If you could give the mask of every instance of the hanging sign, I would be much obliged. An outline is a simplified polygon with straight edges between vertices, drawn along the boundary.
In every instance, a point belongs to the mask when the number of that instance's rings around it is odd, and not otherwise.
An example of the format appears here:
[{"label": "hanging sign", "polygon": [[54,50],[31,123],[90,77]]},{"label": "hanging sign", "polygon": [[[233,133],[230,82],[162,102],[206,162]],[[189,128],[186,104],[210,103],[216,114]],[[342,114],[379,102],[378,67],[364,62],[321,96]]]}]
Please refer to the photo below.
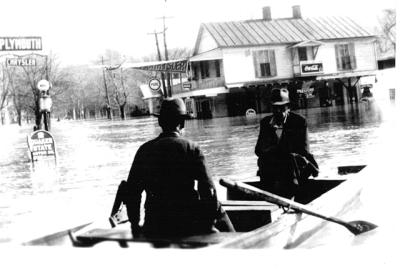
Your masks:
[{"label": "hanging sign", "polygon": [[189,82],[185,82],[187,83],[183,83],[183,88],[186,89],[191,89],[192,88],[192,84]]},{"label": "hanging sign", "polygon": [[304,75],[313,75],[323,73],[323,66],[322,62],[311,62],[313,63],[308,62],[306,63],[301,63],[301,74]]},{"label": "hanging sign", "polygon": [[40,37],[0,37],[0,51],[25,51],[42,50],[42,38]]},{"label": "hanging sign", "polygon": [[155,78],[151,78],[153,79],[150,79],[149,84],[150,89],[154,91],[158,91],[161,87],[161,83],[159,79]]},{"label": "hanging sign", "polygon": [[54,140],[52,136],[48,131],[42,130],[38,130],[28,135],[28,147],[31,154],[31,158],[32,162],[48,157],[52,157],[56,158],[56,151],[55,144]]},{"label": "hanging sign", "polygon": [[188,61],[186,60],[179,60],[177,61],[167,61],[159,62],[154,64],[141,66],[142,65],[135,66],[130,67],[133,68],[141,70],[154,71],[167,72],[186,73],[187,71]]},{"label": "hanging sign", "polygon": [[303,95],[307,98],[314,98],[315,96],[315,92],[314,83],[315,85],[314,81],[305,81],[304,83],[303,81],[302,87],[301,89],[297,89],[297,93],[301,95]]}]

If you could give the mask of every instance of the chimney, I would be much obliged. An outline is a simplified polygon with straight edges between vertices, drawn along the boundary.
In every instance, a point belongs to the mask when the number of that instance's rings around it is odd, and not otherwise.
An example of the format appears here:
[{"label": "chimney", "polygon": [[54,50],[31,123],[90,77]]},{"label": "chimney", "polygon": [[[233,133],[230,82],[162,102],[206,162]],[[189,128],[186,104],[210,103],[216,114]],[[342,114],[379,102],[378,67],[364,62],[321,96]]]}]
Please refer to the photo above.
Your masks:
[{"label": "chimney", "polygon": [[294,20],[295,19],[300,19],[302,18],[301,13],[300,5],[294,5],[293,7],[292,5],[292,10]]},{"label": "chimney", "polygon": [[271,9],[268,5],[267,7],[263,7],[262,11],[263,15],[263,20],[266,20],[271,21]]}]

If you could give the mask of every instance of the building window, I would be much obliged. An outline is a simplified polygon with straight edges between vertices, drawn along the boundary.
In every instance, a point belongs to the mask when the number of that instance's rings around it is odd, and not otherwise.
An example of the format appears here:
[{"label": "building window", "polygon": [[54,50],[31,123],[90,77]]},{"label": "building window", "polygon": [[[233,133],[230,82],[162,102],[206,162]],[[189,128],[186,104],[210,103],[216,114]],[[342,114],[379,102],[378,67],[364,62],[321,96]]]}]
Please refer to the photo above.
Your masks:
[{"label": "building window", "polygon": [[200,67],[201,77],[202,79],[209,78],[210,74],[209,76],[209,66],[208,62],[200,62]]},{"label": "building window", "polygon": [[307,48],[305,47],[300,47],[298,48],[299,60],[302,61],[306,61],[308,60],[307,53]]},{"label": "building window", "polygon": [[219,77],[221,77],[220,66],[220,64],[219,60],[215,60],[215,67],[216,75],[217,79]]},{"label": "building window", "polygon": [[253,57],[255,69],[255,74],[257,78],[268,77],[276,76],[276,70],[275,55],[274,50],[263,50],[259,51],[254,51],[253,53]]},{"label": "building window", "polygon": [[339,70],[352,70],[356,69],[356,63],[354,46],[353,42],[349,44],[345,44],[335,45],[337,68]]},{"label": "building window", "polygon": [[260,63],[261,76],[271,76],[271,74],[270,63]]},{"label": "building window", "polygon": [[188,114],[192,114],[194,113],[193,110],[193,101],[192,99],[189,99],[185,100],[185,101],[187,112]]}]

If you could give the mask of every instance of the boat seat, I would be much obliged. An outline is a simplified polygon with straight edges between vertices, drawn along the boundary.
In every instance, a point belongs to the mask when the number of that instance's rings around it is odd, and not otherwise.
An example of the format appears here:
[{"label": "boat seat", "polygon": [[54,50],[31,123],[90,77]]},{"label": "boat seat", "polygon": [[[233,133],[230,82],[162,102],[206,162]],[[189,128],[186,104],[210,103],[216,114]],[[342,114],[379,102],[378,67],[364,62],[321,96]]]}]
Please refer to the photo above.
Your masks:
[{"label": "boat seat", "polygon": [[233,200],[228,200],[226,201],[222,201],[222,205],[224,209],[227,213],[234,227],[237,232],[247,232],[255,229],[270,223],[276,218],[281,211],[277,205],[272,204],[265,201],[261,201]]}]

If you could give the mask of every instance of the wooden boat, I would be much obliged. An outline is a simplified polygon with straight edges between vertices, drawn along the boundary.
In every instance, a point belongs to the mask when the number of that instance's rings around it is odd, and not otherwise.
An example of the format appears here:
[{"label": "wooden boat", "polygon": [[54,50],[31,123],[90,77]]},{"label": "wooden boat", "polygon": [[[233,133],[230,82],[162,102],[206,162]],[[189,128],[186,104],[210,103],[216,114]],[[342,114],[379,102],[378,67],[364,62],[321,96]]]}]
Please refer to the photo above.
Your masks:
[{"label": "wooden boat", "polygon": [[[359,222],[367,227],[359,233],[375,228],[376,226],[365,221],[346,222],[335,218],[356,204],[362,185],[352,178],[365,168],[365,166],[346,166],[337,168],[339,175],[347,175],[347,178],[329,179],[311,179],[302,186],[302,190],[296,198],[296,202],[279,198],[270,193],[257,190],[258,181],[250,181],[241,186],[250,185],[250,190],[242,187],[238,190],[227,180],[221,180],[221,184],[229,187],[227,191],[227,200],[221,203],[227,212],[237,232],[232,233],[224,232],[184,237],[133,237],[131,232],[129,223],[119,223],[127,220],[122,208],[113,220],[118,222],[116,227],[106,226],[95,223],[90,223],[72,228],[24,243],[24,245],[58,245],[81,246],[99,246],[111,243],[117,246],[135,248],[142,246],[148,246],[156,248],[200,248],[204,247],[227,248],[260,248],[264,247],[295,248],[327,225],[336,223],[339,231],[347,231],[349,235],[359,230],[349,229]],[[272,204],[264,200],[254,200],[254,194],[262,196]],[[272,196],[272,202],[268,196]],[[280,208],[284,206],[289,208]]]}]

